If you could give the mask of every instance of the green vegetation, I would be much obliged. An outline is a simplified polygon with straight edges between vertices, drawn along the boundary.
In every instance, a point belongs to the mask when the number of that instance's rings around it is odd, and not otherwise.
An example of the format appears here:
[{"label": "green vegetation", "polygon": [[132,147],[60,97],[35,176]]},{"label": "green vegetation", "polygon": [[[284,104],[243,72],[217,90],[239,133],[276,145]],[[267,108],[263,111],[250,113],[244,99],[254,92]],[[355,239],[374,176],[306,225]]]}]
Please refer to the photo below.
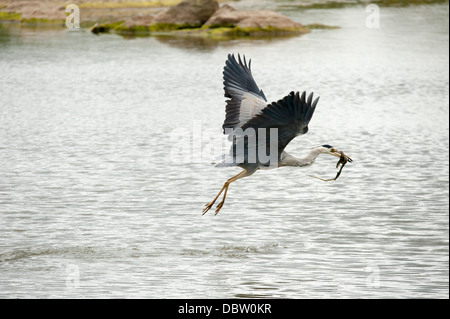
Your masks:
[{"label": "green vegetation", "polygon": [[20,13],[12,12],[6,12],[0,11],[0,21],[11,21],[20,22],[25,25],[38,25],[36,24],[45,25],[52,25],[54,26],[59,25],[63,25],[65,24],[65,20],[61,19],[56,19],[34,18],[27,18],[29,19],[22,18]]},{"label": "green vegetation", "polygon": [[188,25],[183,25],[162,23],[158,23],[150,24],[149,26],[141,25],[126,26],[124,21],[119,21],[115,22],[99,24],[94,25],[90,30],[94,33],[104,33],[109,32],[128,35],[132,34],[141,35],[148,34],[156,32],[165,32],[178,30],[185,29],[191,29],[192,27]]},{"label": "green vegetation", "polygon": [[92,27],[91,27],[90,31],[96,34],[101,33],[107,33],[115,30],[121,26],[123,22],[124,21],[120,21],[116,22],[106,23],[100,24],[96,24]]},{"label": "green vegetation", "polygon": [[180,36],[184,37],[188,36],[201,37],[208,37],[224,39],[247,37],[265,37],[282,36],[297,35],[309,32],[309,28],[291,28],[281,29],[269,26],[261,28],[250,28],[221,26],[212,28],[203,27],[193,28],[188,25],[166,24],[155,23],[148,26],[141,26],[139,25],[127,27],[123,21],[109,23],[97,24],[90,29],[94,33],[115,33],[126,36],[161,35],[166,35],[169,33],[174,36]]},{"label": "green vegetation", "polygon": [[111,9],[132,8],[155,7],[163,7],[175,5],[181,2],[181,0],[160,0],[156,1],[135,1],[113,2],[87,2],[79,4],[79,8],[100,9]]},{"label": "green vegetation", "polygon": [[324,29],[329,30],[334,29],[338,29],[341,27],[337,26],[330,26],[317,23],[312,23],[314,24],[304,25],[304,27],[310,30],[319,29]]},{"label": "green vegetation", "polygon": [[20,22],[24,24],[31,25],[39,24],[48,25],[61,25],[61,26],[65,25],[65,20],[61,19],[54,19],[36,18],[31,18],[27,19],[21,19]]},{"label": "green vegetation", "polygon": [[149,26],[149,31],[152,32],[158,32],[171,31],[183,29],[189,29],[193,28],[192,26],[188,25],[170,24],[168,23],[154,23]]},{"label": "green vegetation", "polygon": [[12,12],[6,12],[0,11],[0,22],[1,20],[6,21],[19,21],[21,20],[21,16],[20,13]]}]

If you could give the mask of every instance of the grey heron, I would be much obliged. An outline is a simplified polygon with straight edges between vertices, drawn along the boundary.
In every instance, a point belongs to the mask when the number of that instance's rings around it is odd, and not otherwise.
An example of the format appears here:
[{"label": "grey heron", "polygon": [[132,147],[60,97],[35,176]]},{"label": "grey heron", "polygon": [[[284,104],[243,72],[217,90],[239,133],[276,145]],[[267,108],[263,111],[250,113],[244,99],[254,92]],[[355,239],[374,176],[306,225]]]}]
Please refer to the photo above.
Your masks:
[{"label": "grey heron", "polygon": [[[223,191],[222,201],[217,205],[215,215],[219,212],[224,204],[229,186],[232,182],[251,175],[259,169],[267,169],[288,166],[302,167],[311,165],[320,154],[327,154],[338,157],[343,165],[351,160],[344,153],[329,145],[321,145],[310,150],[309,154],[301,159],[287,153],[284,149],[294,137],[308,133],[308,126],[320,98],[313,99],[313,92],[307,98],[305,93],[293,92],[276,102],[268,103],[264,93],[257,85],[252,75],[251,68],[251,60],[247,63],[244,55],[242,60],[239,54],[237,60],[233,54],[228,54],[223,73],[224,95],[227,99],[226,104],[226,114],[223,126],[224,134],[228,135],[232,143],[229,154],[224,154],[221,162],[215,166],[220,167],[229,167],[240,166],[243,171],[227,180],[213,200],[205,205],[203,214],[210,210]],[[275,152],[275,157],[271,157],[271,161],[261,161],[262,155],[267,155],[266,147]],[[276,144],[276,148],[269,148]],[[265,152],[260,152],[263,147]],[[253,137],[253,143],[249,142]]]}]

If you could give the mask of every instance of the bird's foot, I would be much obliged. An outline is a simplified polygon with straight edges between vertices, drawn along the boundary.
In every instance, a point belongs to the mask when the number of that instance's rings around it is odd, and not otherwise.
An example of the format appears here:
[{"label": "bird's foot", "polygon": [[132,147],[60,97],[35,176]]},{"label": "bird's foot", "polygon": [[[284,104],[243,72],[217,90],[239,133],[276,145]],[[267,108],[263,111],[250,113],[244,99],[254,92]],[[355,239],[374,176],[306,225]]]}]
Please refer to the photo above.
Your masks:
[{"label": "bird's foot", "polygon": [[202,215],[206,214],[206,211],[207,213],[212,206],[213,206],[214,202],[211,202],[206,204],[204,209],[203,210]]},{"label": "bird's foot", "polygon": [[217,206],[215,211],[215,215],[217,215],[222,207],[224,203],[224,201],[221,201]]}]

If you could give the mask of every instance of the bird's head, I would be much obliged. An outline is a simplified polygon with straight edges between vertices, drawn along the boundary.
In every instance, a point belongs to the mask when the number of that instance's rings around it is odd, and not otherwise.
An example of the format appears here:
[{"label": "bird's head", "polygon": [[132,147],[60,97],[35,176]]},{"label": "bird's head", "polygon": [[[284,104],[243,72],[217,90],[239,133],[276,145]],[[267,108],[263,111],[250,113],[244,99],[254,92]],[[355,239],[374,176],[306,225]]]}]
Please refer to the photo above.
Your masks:
[{"label": "bird's head", "polygon": [[321,150],[321,152],[325,154],[329,154],[336,157],[340,157],[341,155],[340,151],[333,147],[329,145],[325,144],[325,145],[320,146]]}]

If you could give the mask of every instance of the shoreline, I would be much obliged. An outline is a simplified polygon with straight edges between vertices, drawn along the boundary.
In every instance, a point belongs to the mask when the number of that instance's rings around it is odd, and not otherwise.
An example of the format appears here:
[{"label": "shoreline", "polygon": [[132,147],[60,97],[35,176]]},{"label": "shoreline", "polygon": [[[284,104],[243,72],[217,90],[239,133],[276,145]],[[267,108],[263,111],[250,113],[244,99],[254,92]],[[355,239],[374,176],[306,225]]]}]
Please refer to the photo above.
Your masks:
[{"label": "shoreline", "polygon": [[[334,29],[339,27],[315,23],[308,25],[302,25],[294,30],[290,28],[280,28],[270,25],[266,25],[255,27],[244,27],[235,25],[231,28],[225,25],[212,28],[206,28],[202,26],[179,28],[177,24],[169,25],[163,30],[156,28],[157,24],[145,21],[148,17],[152,18],[167,9],[178,5],[182,0],[78,0],[77,4],[80,10],[80,28],[90,30],[96,33],[111,32],[126,36],[149,36],[169,33],[175,36],[192,36],[211,37],[219,39],[242,37],[256,37],[296,35],[307,33],[314,29]],[[23,26],[66,28],[66,17],[70,14],[65,11],[67,5],[76,1],[52,0],[35,1],[27,0],[0,0],[0,23],[13,23]],[[448,0],[417,0],[413,1],[393,0],[341,0],[337,1],[325,0],[315,0],[292,4],[282,4],[277,7],[282,10],[290,9],[294,10],[321,9],[345,7],[359,5],[367,5],[371,3],[381,6],[404,6],[441,3],[448,3]],[[239,1],[230,1],[218,0],[220,6],[243,4]]]}]

